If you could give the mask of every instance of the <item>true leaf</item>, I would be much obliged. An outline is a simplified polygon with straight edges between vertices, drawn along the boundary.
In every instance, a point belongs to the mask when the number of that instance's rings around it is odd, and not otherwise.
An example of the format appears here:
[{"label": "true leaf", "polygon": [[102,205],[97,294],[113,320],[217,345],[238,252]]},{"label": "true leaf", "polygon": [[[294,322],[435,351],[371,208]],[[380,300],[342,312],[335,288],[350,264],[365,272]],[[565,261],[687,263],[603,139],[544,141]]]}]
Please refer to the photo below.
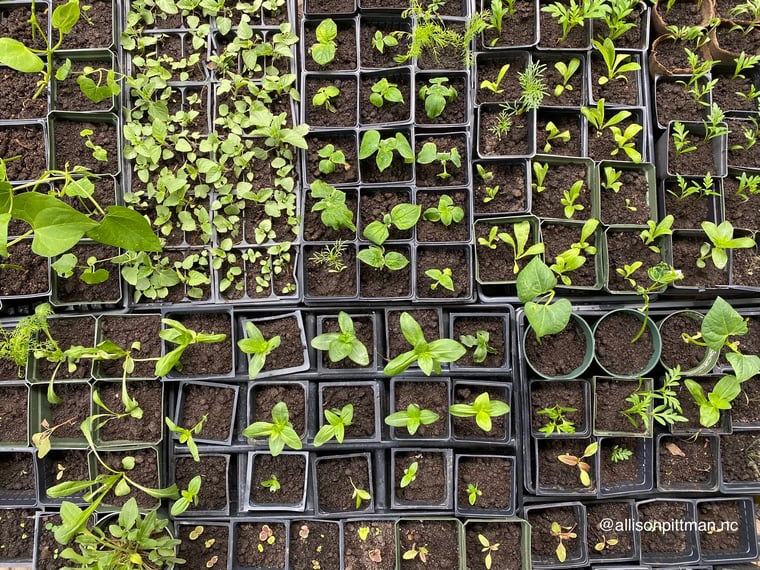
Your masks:
[{"label": "true leaf", "polygon": [[106,215],[97,227],[89,231],[87,235],[98,242],[131,251],[139,251],[160,252],[162,249],[160,241],[153,232],[149,223],[143,216],[134,210],[123,206],[109,206]]},{"label": "true leaf", "polygon": [[25,73],[35,73],[43,71],[44,67],[43,60],[35,54],[22,43],[13,38],[0,38],[0,63],[4,64],[13,69]]}]

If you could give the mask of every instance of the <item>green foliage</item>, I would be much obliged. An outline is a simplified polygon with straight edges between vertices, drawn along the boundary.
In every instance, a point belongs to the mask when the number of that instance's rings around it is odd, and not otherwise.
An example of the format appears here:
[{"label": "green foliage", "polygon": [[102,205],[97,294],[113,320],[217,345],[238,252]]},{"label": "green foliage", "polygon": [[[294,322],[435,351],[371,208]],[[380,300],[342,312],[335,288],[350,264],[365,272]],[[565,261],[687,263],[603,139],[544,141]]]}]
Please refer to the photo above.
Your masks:
[{"label": "green foliage", "polygon": [[449,409],[451,415],[465,418],[470,417],[474,417],[477,425],[482,430],[486,432],[490,432],[492,428],[492,418],[500,417],[509,413],[510,409],[508,404],[499,400],[491,400],[488,392],[483,392],[477,396],[472,404],[452,404]]},{"label": "green foliage", "polygon": [[326,265],[329,273],[340,273],[347,267],[343,261],[343,256],[347,246],[343,240],[338,240],[332,244],[326,244],[321,250],[315,251],[308,260],[318,265]]},{"label": "green foliage", "polygon": [[201,475],[196,475],[189,481],[187,490],[182,490],[180,494],[180,498],[175,501],[172,506],[170,512],[173,517],[183,513],[191,506],[198,506],[198,494],[200,491],[202,480]]},{"label": "green foliage", "polygon": [[276,335],[269,339],[265,339],[259,328],[253,322],[248,321],[245,325],[246,338],[238,340],[237,345],[242,352],[251,356],[248,369],[249,379],[255,379],[266,363],[266,357],[273,351],[280,346],[281,340],[280,336]]},{"label": "green foliage", "polygon": [[442,270],[432,268],[425,271],[426,276],[433,280],[433,282],[430,286],[431,290],[436,290],[438,286],[440,286],[450,291],[455,291],[452,275],[452,270],[447,267]]},{"label": "green foliage", "polygon": [[558,43],[563,43],[574,28],[583,26],[586,21],[596,18],[602,18],[607,12],[609,8],[603,1],[597,0],[580,1],[570,0],[569,3],[556,2],[547,6],[542,6],[541,11],[547,13],[558,22],[562,29],[562,33],[558,39]]},{"label": "green foliage", "polygon": [[598,83],[603,86],[613,81],[628,81],[626,74],[635,72],[640,70],[641,66],[636,62],[631,60],[632,56],[629,54],[621,54],[617,53],[612,39],[608,37],[601,42],[597,40],[592,40],[592,44],[599,50],[607,69],[606,74],[598,77]]},{"label": "green foliage", "polygon": [[324,333],[314,337],[311,341],[311,346],[316,349],[321,350],[327,350],[331,362],[338,362],[346,358],[361,366],[367,366],[369,363],[369,358],[367,350],[363,343],[357,338],[352,319],[347,313],[340,311],[338,317],[338,322],[341,333]]},{"label": "green foliage", "polygon": [[417,461],[411,463],[408,467],[404,469],[402,478],[400,482],[400,487],[404,488],[408,486],[415,481],[419,465]]},{"label": "green foliage", "polygon": [[358,510],[361,506],[363,500],[371,501],[372,498],[369,492],[356,486],[351,478],[348,479],[352,487],[352,498],[355,499],[355,508]]},{"label": "green foliage", "polygon": [[674,218],[670,213],[658,223],[652,220],[647,220],[647,229],[641,231],[639,235],[643,242],[651,250],[656,253],[660,253],[660,248],[655,245],[657,240],[661,237],[672,234],[672,225],[674,221]]},{"label": "green foliage", "polygon": [[54,313],[49,303],[41,303],[36,306],[32,315],[20,319],[12,329],[0,327],[0,359],[14,362],[19,367],[19,377],[23,378],[30,351],[34,352],[42,349],[47,351],[56,349],[57,343],[50,334],[48,326],[47,317]]},{"label": "green foliage", "polygon": [[557,404],[551,408],[544,408],[537,411],[537,414],[547,416],[547,423],[538,430],[547,437],[553,433],[561,434],[563,433],[570,434],[574,434],[576,430],[575,423],[565,418],[565,414],[579,411],[575,408],[563,406]]},{"label": "green foliage", "polygon": [[525,314],[538,342],[543,336],[555,334],[564,330],[568,323],[572,313],[572,305],[568,299],[560,299],[554,302],[555,293],[554,289],[557,284],[557,280],[549,267],[538,257],[534,257],[519,274],[517,280],[517,289],[519,300],[525,304]]},{"label": "green foliage", "polygon": [[340,95],[340,90],[336,87],[332,85],[320,87],[314,95],[312,101],[313,106],[318,108],[323,107],[328,111],[332,113],[338,112],[332,101]]},{"label": "green foliage", "polygon": [[584,180],[576,180],[569,190],[563,190],[563,196],[560,201],[564,208],[564,214],[567,219],[571,219],[576,211],[581,211],[584,209],[584,205],[576,203],[579,198],[584,185]]},{"label": "green foliage", "polygon": [[398,88],[397,84],[389,82],[386,77],[383,77],[372,85],[369,100],[375,107],[382,108],[385,102],[398,103],[403,103],[403,94]]},{"label": "green foliage", "polygon": [[459,169],[461,166],[461,158],[456,146],[447,152],[439,152],[435,143],[426,141],[417,156],[417,163],[422,164],[430,164],[436,161],[440,162],[443,169],[444,170],[436,175],[441,179],[446,180],[451,176],[446,169],[446,164],[450,162]]},{"label": "green foliage", "polygon": [[338,29],[334,20],[328,18],[321,21],[316,30],[316,42],[311,46],[310,51],[313,60],[320,66],[325,66],[332,62],[336,54],[337,46],[336,40]]},{"label": "green foliage", "polygon": [[337,231],[343,228],[353,231],[357,230],[353,221],[353,212],[346,206],[346,193],[320,180],[316,180],[312,182],[310,189],[312,197],[316,200],[310,211],[317,212],[321,212],[320,219],[324,225]]},{"label": "green foliage", "polygon": [[558,83],[554,88],[553,93],[555,97],[560,97],[564,91],[570,91],[574,90],[570,82],[572,78],[579,69],[581,61],[580,59],[575,57],[570,59],[566,64],[564,61],[559,61],[554,64],[554,67],[560,75],[562,79],[561,83]]},{"label": "green foliage", "polygon": [[352,404],[346,404],[341,410],[335,409],[329,410],[325,408],[324,413],[327,423],[323,424],[317,433],[313,442],[315,447],[320,447],[335,437],[337,442],[342,444],[344,439],[346,427],[352,425],[354,408]]},{"label": "green foliage", "polygon": [[467,487],[468,503],[472,506],[474,506],[476,502],[478,497],[482,496],[483,492],[478,488],[477,484],[468,483]]},{"label": "green foliage", "polygon": [[318,168],[321,173],[327,175],[332,174],[335,170],[336,166],[342,166],[345,170],[349,170],[350,166],[346,161],[345,155],[343,151],[334,147],[334,145],[328,143],[316,152],[321,160],[319,161]]},{"label": "green foliage", "polygon": [[429,342],[425,339],[424,334],[419,324],[406,310],[400,317],[401,331],[404,337],[413,348],[409,351],[403,353],[392,359],[384,368],[384,373],[389,376],[395,376],[403,372],[416,362],[425,375],[429,376],[434,372],[441,375],[441,364],[456,361],[465,354],[466,348],[456,341],[451,339],[437,339]]},{"label": "green foliage", "polygon": [[422,409],[416,404],[412,403],[407,406],[406,410],[400,410],[389,415],[384,419],[384,423],[390,426],[400,428],[405,427],[410,435],[414,435],[417,431],[420,425],[429,425],[435,423],[441,417],[436,413],[427,409]]},{"label": "green foliage", "polygon": [[401,253],[392,251],[386,253],[382,246],[371,245],[368,248],[362,249],[358,252],[357,257],[359,260],[377,269],[387,268],[392,271],[401,270],[409,264],[409,260]]},{"label": "green foliage", "polygon": [[530,223],[526,220],[512,225],[514,234],[514,238],[509,232],[498,232],[498,226],[492,226],[488,238],[478,238],[478,244],[492,249],[496,249],[496,244],[500,241],[509,245],[512,249],[514,258],[513,273],[518,274],[520,270],[518,261],[525,258],[538,255],[544,253],[544,243],[539,243],[533,244],[527,247],[531,232],[531,228]]},{"label": "green foliage", "polygon": [[697,267],[704,268],[706,259],[710,258],[717,269],[722,270],[727,265],[728,259],[728,254],[726,250],[737,249],[746,249],[755,247],[756,243],[754,239],[748,236],[742,237],[734,237],[734,229],[730,221],[726,220],[718,225],[708,221],[701,222],[701,227],[709,239],[709,243],[704,243],[700,249],[700,256],[696,262]]},{"label": "green foliage", "polygon": [[396,47],[398,44],[398,40],[391,34],[385,35],[379,30],[377,30],[374,35],[372,41],[372,45],[378,52],[383,53],[386,47]]},{"label": "green foliage", "polygon": [[569,130],[560,131],[558,127],[551,120],[545,125],[546,137],[546,141],[543,150],[546,154],[552,151],[552,142],[560,142],[566,144],[571,140],[571,135]]},{"label": "green foliage", "polygon": [[633,455],[633,451],[623,446],[616,445],[613,446],[611,457],[611,462],[616,463],[629,460]]},{"label": "green foliage", "polygon": [[406,163],[413,163],[415,159],[414,152],[407,138],[401,132],[397,133],[392,137],[382,139],[379,131],[375,130],[369,130],[364,133],[360,144],[359,155],[359,159],[363,160],[375,155],[376,164],[380,172],[384,171],[392,164],[394,151],[402,157]]},{"label": "green foliage", "polygon": [[500,88],[501,83],[510,67],[509,63],[502,65],[497,75],[496,81],[491,81],[486,79],[480,82],[480,88],[489,90],[492,94],[500,94],[504,92],[504,89]]},{"label": "green foliage", "polygon": [[484,362],[488,354],[496,354],[498,353],[496,349],[489,345],[490,335],[488,331],[482,330],[477,330],[475,336],[464,334],[460,336],[460,341],[466,348],[474,348],[473,357],[473,362],[480,364],[480,363]]},{"label": "green foliage", "polygon": [[286,445],[292,449],[299,450],[302,448],[302,442],[298,435],[295,431],[289,419],[289,415],[287,405],[283,401],[276,403],[272,410],[272,416],[273,422],[258,421],[248,426],[242,431],[242,435],[247,438],[268,438],[270,452],[272,456],[276,456],[280,454]]},{"label": "green foliage", "polygon": [[434,119],[440,116],[443,112],[447,104],[452,102],[456,99],[458,94],[455,88],[447,84],[450,80],[446,77],[435,77],[430,79],[427,85],[423,85],[419,91],[419,98],[424,101],[425,112],[429,119]]},{"label": "green foliage", "polygon": [[607,26],[609,39],[613,41],[621,37],[630,30],[637,27],[638,23],[633,12],[637,5],[638,0],[610,0],[608,4],[609,8],[603,17]]},{"label": "green foliage", "polygon": [[394,206],[388,213],[384,213],[382,220],[376,220],[371,222],[364,228],[363,235],[368,240],[377,245],[382,245],[388,238],[390,234],[389,229],[392,225],[399,230],[408,230],[415,226],[421,214],[421,206],[403,203]]},{"label": "green foliage", "polygon": [[624,400],[631,406],[619,412],[629,420],[633,427],[638,428],[640,420],[645,431],[650,431],[653,420],[663,426],[669,426],[679,422],[687,422],[686,418],[682,416],[682,407],[675,389],[678,385],[681,377],[680,366],[676,365],[673,369],[667,369],[662,386],[655,390],[642,390],[643,379],[639,379],[638,388]]},{"label": "green foliage", "polygon": [[208,418],[208,414],[204,414],[202,418],[195,425],[190,428],[184,428],[174,423],[169,417],[165,417],[165,422],[170,431],[179,435],[179,444],[187,444],[188,450],[196,462],[200,462],[197,445],[194,440],[193,435],[200,435],[202,429]]},{"label": "green foliage", "polygon": [[581,113],[586,117],[590,124],[594,126],[597,132],[595,136],[601,136],[603,131],[623,121],[631,116],[631,112],[626,110],[619,111],[606,121],[605,116],[605,101],[603,97],[597,103],[597,107],[581,107]]},{"label": "green foliage", "polygon": [[173,319],[162,319],[162,322],[167,328],[160,331],[159,336],[164,340],[169,343],[177,345],[174,349],[164,355],[156,362],[155,375],[160,377],[165,376],[173,369],[181,370],[182,366],[180,360],[186,349],[193,344],[202,343],[217,343],[222,342],[227,338],[227,334],[203,333],[199,333],[187,328],[180,322]]},{"label": "green foliage", "polygon": [[464,210],[455,204],[452,198],[446,194],[442,194],[439,199],[438,206],[427,208],[423,214],[423,220],[434,222],[439,222],[448,227],[453,223],[460,223],[464,218]]}]

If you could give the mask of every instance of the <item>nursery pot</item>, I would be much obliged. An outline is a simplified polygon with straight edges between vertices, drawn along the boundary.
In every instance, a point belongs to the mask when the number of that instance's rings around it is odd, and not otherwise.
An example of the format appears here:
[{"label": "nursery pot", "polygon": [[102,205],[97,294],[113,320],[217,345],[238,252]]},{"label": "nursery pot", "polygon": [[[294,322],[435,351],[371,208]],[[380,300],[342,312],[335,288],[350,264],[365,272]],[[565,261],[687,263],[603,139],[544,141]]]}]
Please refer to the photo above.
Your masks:
[{"label": "nursery pot", "polygon": [[[704,347],[704,355],[697,365],[687,369],[682,369],[681,374],[685,377],[696,375],[701,375],[710,373],[717,362],[720,353],[706,346]],[[676,318],[682,317],[694,322],[697,329],[705,317],[702,313],[689,309],[674,312],[664,318],[658,325],[658,329],[662,332],[663,328],[668,325],[668,321],[672,321]],[[660,360],[660,364],[666,368],[670,368],[677,363],[665,363],[661,354]]]},{"label": "nursery pot", "polygon": [[544,378],[558,380],[563,380],[575,378],[582,375],[592,362],[594,354],[594,339],[591,328],[585,320],[580,316],[574,313],[571,316],[570,323],[564,331],[555,335],[548,335],[542,339],[541,344],[538,345],[539,350],[554,350],[549,345],[550,340],[556,339],[561,335],[565,335],[573,322],[585,343],[585,351],[581,360],[581,364],[572,370],[555,374],[541,370],[537,365],[532,362],[529,353],[528,342],[534,342],[534,339],[529,339],[529,335],[532,334],[532,329],[529,325],[525,330],[522,340],[524,354],[527,362],[535,373]]},{"label": "nursery pot", "polygon": [[[624,308],[611,311],[600,318],[595,325],[593,330],[595,346],[595,358],[596,362],[606,375],[621,378],[637,378],[647,373],[654,368],[659,359],[661,351],[661,339],[659,331],[652,320],[637,310]],[[652,349],[646,363],[637,370],[623,371],[612,366],[609,357],[619,353],[622,348],[630,343],[628,331],[625,331],[625,338],[616,338],[617,349],[613,343],[606,347],[604,351],[600,351],[600,341],[597,335],[604,321],[616,315],[629,315],[635,319],[635,330],[631,331],[630,338],[635,336],[641,323],[646,319],[646,331],[650,333]],[[644,338],[639,338],[636,342],[641,342]]]}]

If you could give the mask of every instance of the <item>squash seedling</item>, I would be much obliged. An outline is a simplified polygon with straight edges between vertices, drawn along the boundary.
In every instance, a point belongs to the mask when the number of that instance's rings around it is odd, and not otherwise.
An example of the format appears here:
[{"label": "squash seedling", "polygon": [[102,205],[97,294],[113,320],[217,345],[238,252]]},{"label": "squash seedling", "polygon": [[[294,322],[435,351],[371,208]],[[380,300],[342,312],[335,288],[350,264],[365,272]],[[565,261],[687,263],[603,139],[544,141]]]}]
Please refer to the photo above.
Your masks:
[{"label": "squash seedling", "polygon": [[435,423],[440,418],[439,414],[427,409],[421,409],[419,405],[412,403],[407,406],[406,410],[400,410],[389,415],[384,419],[384,423],[390,426],[398,428],[406,428],[409,435],[414,435],[417,431],[420,425],[429,425]]},{"label": "squash seedling", "polygon": [[483,392],[477,396],[472,404],[452,404],[449,409],[451,415],[463,418],[474,417],[477,425],[482,430],[486,432],[490,432],[492,428],[492,418],[500,417],[509,413],[510,409],[508,404],[499,400],[491,400],[488,392]]},{"label": "squash seedling", "polygon": [[273,422],[258,421],[248,426],[242,431],[242,435],[247,438],[267,438],[271,455],[276,456],[280,454],[286,445],[291,448],[297,450],[302,449],[302,442],[289,419],[289,414],[286,402],[279,401],[272,409],[272,416]]},{"label": "squash seedling", "polygon": [[311,46],[310,51],[313,61],[321,66],[325,66],[332,62],[336,54],[337,49],[337,45],[336,41],[338,30],[336,23],[330,18],[321,21],[315,30],[316,42]]},{"label": "squash seedling", "polygon": [[363,134],[359,151],[359,159],[363,160],[375,155],[375,161],[378,169],[381,173],[388,168],[393,162],[395,152],[404,159],[405,163],[413,163],[415,159],[415,154],[408,140],[402,133],[398,132],[392,137],[381,138],[380,132],[376,130],[368,130]]}]

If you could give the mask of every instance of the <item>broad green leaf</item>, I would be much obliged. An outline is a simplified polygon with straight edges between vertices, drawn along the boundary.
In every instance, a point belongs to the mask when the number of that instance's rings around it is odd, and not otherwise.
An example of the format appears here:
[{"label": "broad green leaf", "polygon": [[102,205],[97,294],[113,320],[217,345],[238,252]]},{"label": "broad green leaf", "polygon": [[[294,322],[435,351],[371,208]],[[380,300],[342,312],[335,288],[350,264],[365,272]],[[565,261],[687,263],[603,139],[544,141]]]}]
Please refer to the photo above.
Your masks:
[{"label": "broad green leaf", "polygon": [[702,335],[707,345],[714,350],[720,351],[731,336],[741,336],[747,334],[748,328],[744,318],[727,302],[722,297],[717,297],[712,306],[702,321],[701,330]]},{"label": "broad green leaf", "polygon": [[401,230],[406,230],[412,228],[418,222],[421,212],[421,205],[403,204],[398,204],[391,209],[391,217],[395,226]]},{"label": "broad green leaf", "polygon": [[54,30],[58,30],[65,35],[69,33],[79,20],[80,14],[79,0],[69,0],[64,4],[60,5],[54,9],[51,21],[52,26]]},{"label": "broad green leaf", "polygon": [[409,261],[403,254],[399,252],[395,252],[391,251],[386,254],[384,260],[386,266],[389,270],[396,271],[402,269],[408,265]]},{"label": "broad green leaf", "polygon": [[139,251],[158,252],[162,251],[161,242],[153,232],[149,223],[143,216],[134,210],[123,206],[109,206],[106,215],[97,227],[89,231],[87,235],[98,242],[131,251]]},{"label": "broad green leaf", "polygon": [[44,68],[43,60],[34,53],[22,43],[14,39],[5,37],[0,39],[0,63],[6,65],[15,70],[25,73],[33,73],[42,72]]},{"label": "broad green leaf", "polygon": [[10,213],[0,213],[0,257],[8,257],[7,243],[8,239],[8,226],[11,219]]},{"label": "broad green leaf", "polygon": [[373,221],[366,226],[363,232],[364,237],[377,245],[381,245],[389,238],[389,231],[386,225],[379,221]]},{"label": "broad green leaf", "polygon": [[544,336],[558,333],[565,329],[568,323],[572,313],[572,305],[568,299],[560,299],[552,303],[546,304],[532,302],[526,302],[525,307],[525,314],[538,340]]},{"label": "broad green leaf", "polygon": [[557,280],[553,273],[545,263],[539,257],[533,257],[518,275],[517,280],[517,291],[520,301],[526,303],[554,289],[557,284]]},{"label": "broad green leaf", "polygon": [[402,333],[408,343],[414,347],[426,342],[422,329],[417,322],[408,312],[404,311],[400,317],[400,325]]},{"label": "broad green leaf", "polygon": [[49,208],[37,213],[32,222],[34,237],[32,244],[32,249],[35,254],[45,257],[53,257],[61,254],[73,247],[88,231],[97,226],[95,222],[83,214],[66,205],[59,205],[54,208]]},{"label": "broad green leaf", "polygon": [[760,372],[760,358],[756,355],[745,355],[731,352],[725,356],[733,368],[735,377],[737,378],[740,383],[748,380]]}]

